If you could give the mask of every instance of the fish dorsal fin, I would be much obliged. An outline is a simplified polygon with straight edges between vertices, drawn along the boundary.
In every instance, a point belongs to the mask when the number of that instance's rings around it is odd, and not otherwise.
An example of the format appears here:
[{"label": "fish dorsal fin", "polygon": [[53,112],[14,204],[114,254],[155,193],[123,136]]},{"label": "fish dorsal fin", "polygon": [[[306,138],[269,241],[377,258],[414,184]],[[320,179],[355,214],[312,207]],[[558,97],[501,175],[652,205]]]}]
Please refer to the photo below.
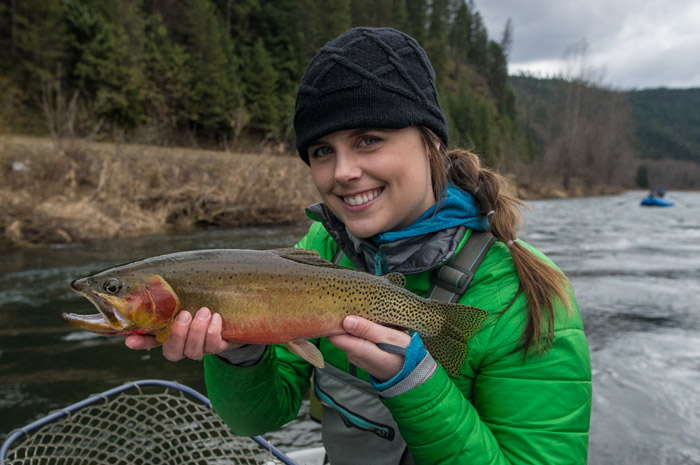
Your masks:
[{"label": "fish dorsal fin", "polygon": [[314,250],[295,248],[285,248],[281,249],[273,249],[267,251],[278,255],[285,259],[308,265],[335,268],[339,268],[348,269],[334,264],[322,258],[318,252]]},{"label": "fish dorsal fin", "polygon": [[399,273],[393,272],[384,276],[388,281],[396,286],[403,288],[405,288],[406,282],[405,276]]},{"label": "fish dorsal fin", "polygon": [[285,346],[293,353],[319,368],[324,368],[324,363],[323,356],[317,347],[307,340],[293,340],[285,343]]}]

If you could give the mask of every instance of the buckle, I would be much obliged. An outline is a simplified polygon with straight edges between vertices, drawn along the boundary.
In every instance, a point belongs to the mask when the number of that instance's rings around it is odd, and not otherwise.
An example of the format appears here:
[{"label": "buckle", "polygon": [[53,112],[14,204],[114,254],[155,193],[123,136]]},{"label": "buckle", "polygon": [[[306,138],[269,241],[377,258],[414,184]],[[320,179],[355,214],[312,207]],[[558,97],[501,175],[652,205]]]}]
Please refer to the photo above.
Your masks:
[{"label": "buckle", "polygon": [[468,287],[473,277],[473,273],[456,265],[451,264],[447,264],[436,270],[432,273],[431,278],[432,283],[437,286],[459,295],[463,295]]}]

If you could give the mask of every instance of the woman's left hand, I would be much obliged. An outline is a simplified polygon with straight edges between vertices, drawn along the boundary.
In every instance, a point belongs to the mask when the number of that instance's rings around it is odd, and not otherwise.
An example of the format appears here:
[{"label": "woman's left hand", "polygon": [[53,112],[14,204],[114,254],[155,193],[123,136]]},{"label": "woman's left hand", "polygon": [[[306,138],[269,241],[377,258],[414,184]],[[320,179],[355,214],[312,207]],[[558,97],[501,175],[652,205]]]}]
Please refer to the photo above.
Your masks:
[{"label": "woman's left hand", "polygon": [[404,356],[383,351],[375,344],[380,343],[390,344],[406,348],[411,342],[411,337],[405,332],[377,324],[358,316],[347,316],[343,322],[343,329],[348,333],[328,337],[331,343],[346,353],[348,361],[356,365],[372,375],[376,379],[381,382],[388,381],[401,371],[404,363]]}]

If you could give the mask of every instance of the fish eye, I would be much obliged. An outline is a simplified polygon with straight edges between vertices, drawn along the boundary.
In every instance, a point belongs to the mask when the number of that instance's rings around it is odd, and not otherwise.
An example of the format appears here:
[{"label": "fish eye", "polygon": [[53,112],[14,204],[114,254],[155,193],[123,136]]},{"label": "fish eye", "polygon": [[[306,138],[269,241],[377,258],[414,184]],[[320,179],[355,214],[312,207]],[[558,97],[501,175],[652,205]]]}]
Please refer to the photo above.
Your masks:
[{"label": "fish eye", "polygon": [[114,294],[118,293],[121,290],[122,286],[122,282],[117,279],[111,278],[113,279],[109,279],[103,284],[103,288],[107,293]]}]

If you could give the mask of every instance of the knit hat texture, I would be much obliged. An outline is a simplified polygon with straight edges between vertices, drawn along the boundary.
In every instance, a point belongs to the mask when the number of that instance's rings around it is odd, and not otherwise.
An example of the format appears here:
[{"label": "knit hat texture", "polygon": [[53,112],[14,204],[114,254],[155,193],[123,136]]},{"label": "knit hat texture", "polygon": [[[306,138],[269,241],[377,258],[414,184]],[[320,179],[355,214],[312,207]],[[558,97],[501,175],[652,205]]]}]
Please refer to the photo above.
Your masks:
[{"label": "knit hat texture", "polygon": [[435,73],[424,51],[415,39],[399,31],[389,28],[362,28],[351,29],[323,47],[311,62],[301,80],[296,100],[294,122],[296,137],[296,146],[302,159],[308,164],[309,160],[307,150],[310,144],[328,134],[341,130],[364,128],[400,129],[411,126],[423,126],[432,130],[441,140],[443,144],[448,145],[448,131],[446,118],[439,104],[435,81]]}]

